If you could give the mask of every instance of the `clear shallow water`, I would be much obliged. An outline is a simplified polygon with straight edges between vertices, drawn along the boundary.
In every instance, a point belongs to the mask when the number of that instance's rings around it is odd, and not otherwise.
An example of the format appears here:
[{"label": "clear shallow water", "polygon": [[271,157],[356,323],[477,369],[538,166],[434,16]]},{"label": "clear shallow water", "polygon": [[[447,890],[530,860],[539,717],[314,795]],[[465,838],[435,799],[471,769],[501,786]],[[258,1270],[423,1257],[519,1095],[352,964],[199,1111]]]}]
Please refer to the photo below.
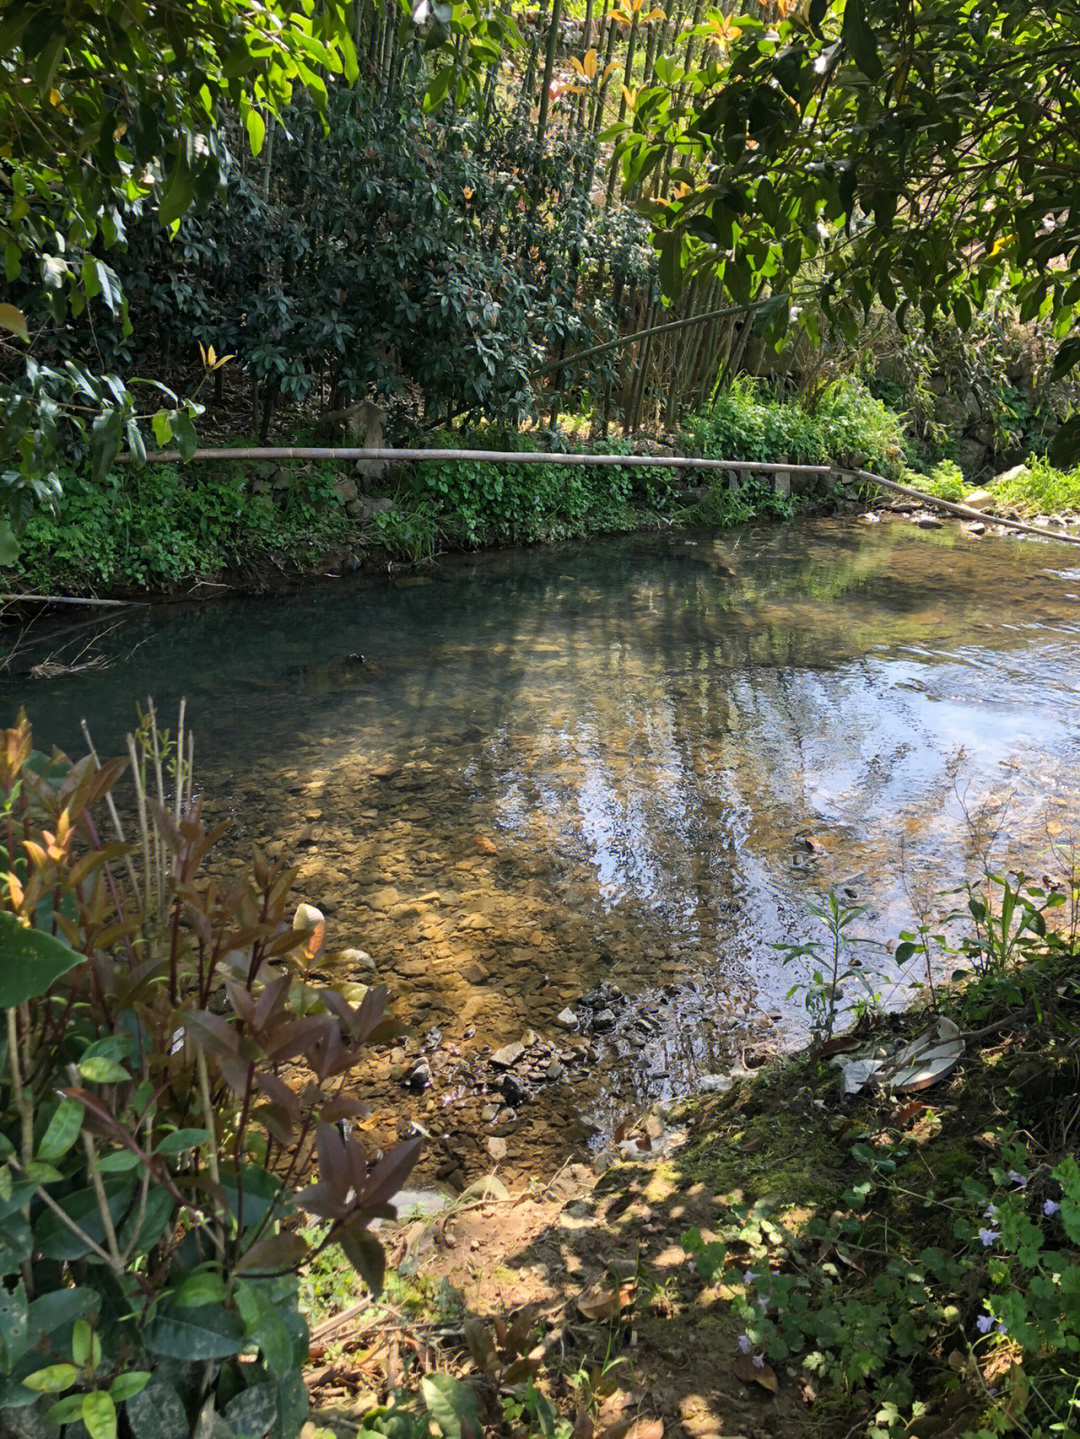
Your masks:
[{"label": "clear shallow water", "polygon": [[[872,909],[861,930],[884,942],[912,920],[909,892],[923,899],[981,868],[981,851],[996,831],[995,856],[1039,867],[1050,837],[1069,833],[1080,779],[1080,585],[1073,547],[842,521],[816,521],[719,535],[653,536],[481,557],[385,584],[344,581],[294,597],[137,612],[104,635],[95,648],[110,666],[45,682],[9,675],[0,684],[5,721],[25,703],[40,741],[79,751],[79,718],[86,717],[100,751],[115,753],[138,699],[152,693],[165,715],[185,693],[197,737],[197,771],[210,800],[234,816],[237,833],[300,855],[306,896],[328,908],[344,942],[360,942],[390,969],[406,1006],[452,1035],[499,1043],[527,1024],[550,1030],[554,1013],[600,977],[614,978],[665,1024],[646,1044],[613,1039],[603,1102],[613,1107],[689,1086],[695,1069],[723,1067],[735,1048],[758,1041],[766,1013],[798,1020],[783,998],[791,980],[770,945],[810,934],[804,900],[842,883]],[[82,649],[88,631],[28,648],[14,667]],[[477,986],[462,977],[469,962],[489,972]],[[389,781],[371,774],[383,762],[404,767]]]}]

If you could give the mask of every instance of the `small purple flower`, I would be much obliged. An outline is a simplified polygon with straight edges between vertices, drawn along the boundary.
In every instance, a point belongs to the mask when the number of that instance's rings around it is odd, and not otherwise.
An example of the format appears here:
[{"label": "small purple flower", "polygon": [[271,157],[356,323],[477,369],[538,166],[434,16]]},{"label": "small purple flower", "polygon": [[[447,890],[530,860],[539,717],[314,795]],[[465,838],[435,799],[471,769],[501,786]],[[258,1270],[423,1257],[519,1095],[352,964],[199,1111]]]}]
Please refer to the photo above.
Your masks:
[{"label": "small purple flower", "polygon": [[1008,1176],[1012,1183],[1022,1189],[1026,1188],[1029,1182],[1029,1176],[1022,1174],[1014,1169],[1010,1169]]},{"label": "small purple flower", "polygon": [[1047,1199],[1044,1203],[1043,1208],[1043,1214],[1047,1217],[1052,1217],[1060,1211],[1060,1203],[1051,1199]]},{"label": "small purple flower", "polygon": [[769,1299],[765,1296],[760,1296],[755,1302],[757,1306],[763,1314],[766,1312],[769,1306]]},{"label": "small purple flower", "polygon": [[1008,1331],[1004,1321],[998,1319],[995,1328],[1004,1335],[1008,1336]]},{"label": "small purple flower", "polygon": [[757,1282],[757,1276],[753,1271],[748,1270],[744,1272],[743,1280],[745,1286],[754,1286]]},{"label": "small purple flower", "polygon": [[982,1228],[979,1232],[979,1239],[984,1247],[990,1247],[1000,1236],[1000,1230],[995,1230],[987,1228]]},{"label": "small purple flower", "polygon": [[750,1353],[753,1347],[752,1343],[749,1337],[746,1333],[741,1333],[737,1339],[737,1345],[740,1352],[745,1355]]},{"label": "small purple flower", "polygon": [[752,1363],[754,1367],[760,1369],[764,1367],[764,1357],[759,1354],[755,1354],[752,1358]]},{"label": "small purple flower", "polygon": [[994,1321],[992,1315],[984,1313],[977,1318],[976,1322],[976,1326],[981,1334],[987,1334],[993,1326]]},{"label": "small purple flower", "polygon": [[993,1204],[989,1204],[984,1211],[984,1217],[992,1221],[996,1218],[997,1214],[996,1208]]}]

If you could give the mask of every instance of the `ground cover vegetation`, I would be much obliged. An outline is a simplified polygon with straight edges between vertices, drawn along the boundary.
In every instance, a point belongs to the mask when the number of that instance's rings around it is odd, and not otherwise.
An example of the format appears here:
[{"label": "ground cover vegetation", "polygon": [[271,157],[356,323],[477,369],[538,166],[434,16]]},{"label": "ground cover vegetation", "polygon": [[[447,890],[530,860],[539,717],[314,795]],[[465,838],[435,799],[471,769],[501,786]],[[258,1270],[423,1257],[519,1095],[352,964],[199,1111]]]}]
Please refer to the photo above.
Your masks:
[{"label": "ground cover vegetation", "polygon": [[[1072,255],[1067,177],[1074,172],[1073,34],[1003,3],[976,26],[959,7],[759,6],[746,12],[551,1],[534,11],[422,5],[393,14],[368,4],[210,7],[182,34],[176,9],[7,4],[0,123],[5,181],[1,444],[9,518],[4,554],[40,503],[55,504],[69,474],[120,497],[149,446],[194,450],[198,436],[370,437],[363,401],[384,407],[388,439],[430,438],[430,426],[530,426],[539,444],[559,443],[558,428],[623,438],[644,429],[672,435],[743,373],[759,374],[811,412],[838,376],[854,371],[907,418],[918,452],[960,461],[967,475],[1050,444],[1070,406]],[[543,532],[554,502],[553,534],[580,530],[580,496],[555,503],[546,476],[529,511],[473,521],[485,498],[473,494],[451,525],[464,534]],[[415,519],[381,519],[377,528],[422,553],[442,501],[434,496]],[[1038,71],[1047,107],[1030,118],[1047,143],[1023,148],[1020,118]],[[621,496],[598,495],[596,528],[626,522]],[[117,457],[129,461],[122,484],[103,485]]]}]

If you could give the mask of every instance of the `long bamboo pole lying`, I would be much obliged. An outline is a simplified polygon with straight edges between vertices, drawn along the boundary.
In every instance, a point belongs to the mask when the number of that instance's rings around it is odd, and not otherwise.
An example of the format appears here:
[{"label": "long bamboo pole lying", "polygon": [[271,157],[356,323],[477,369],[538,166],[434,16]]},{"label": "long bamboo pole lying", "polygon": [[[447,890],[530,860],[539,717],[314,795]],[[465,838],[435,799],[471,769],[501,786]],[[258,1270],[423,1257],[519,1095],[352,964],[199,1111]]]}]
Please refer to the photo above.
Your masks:
[{"label": "long bamboo pole lying", "polygon": [[[997,516],[902,485],[862,469],[777,462],[720,460],[691,456],[635,455],[584,453],[511,452],[457,449],[450,450],[312,446],[195,449],[188,461],[268,461],[299,460],[425,462],[485,462],[499,464],[546,464],[592,467],[662,467],[714,472],[786,474],[859,481],[875,485],[965,519],[998,525],[1068,544],[1080,544],[1080,537]],[[179,463],[183,459],[177,450],[147,453],[146,463]],[[119,463],[130,463],[131,455],[127,452],[117,457]]]}]

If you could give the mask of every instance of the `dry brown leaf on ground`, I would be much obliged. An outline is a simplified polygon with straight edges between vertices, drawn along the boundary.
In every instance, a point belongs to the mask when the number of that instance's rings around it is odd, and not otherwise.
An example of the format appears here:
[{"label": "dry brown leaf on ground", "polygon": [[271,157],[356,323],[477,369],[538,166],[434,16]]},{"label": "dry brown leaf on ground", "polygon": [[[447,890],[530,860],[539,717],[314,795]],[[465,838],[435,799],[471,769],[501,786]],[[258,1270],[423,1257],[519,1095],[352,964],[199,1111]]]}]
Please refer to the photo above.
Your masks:
[{"label": "dry brown leaf on ground", "polygon": [[625,1417],[609,1425],[595,1439],[662,1439],[664,1431],[663,1420],[631,1417]]},{"label": "dry brown leaf on ground", "polygon": [[773,1393],[778,1391],[778,1380],[774,1370],[765,1361],[755,1364],[751,1356],[739,1353],[734,1359],[733,1370],[736,1377],[746,1384],[757,1384]]},{"label": "dry brown leaf on ground", "polygon": [[605,1321],[618,1317],[623,1310],[632,1306],[636,1290],[636,1283],[631,1281],[620,1285],[617,1289],[604,1289],[589,1291],[578,1297],[576,1308],[584,1318]]}]

